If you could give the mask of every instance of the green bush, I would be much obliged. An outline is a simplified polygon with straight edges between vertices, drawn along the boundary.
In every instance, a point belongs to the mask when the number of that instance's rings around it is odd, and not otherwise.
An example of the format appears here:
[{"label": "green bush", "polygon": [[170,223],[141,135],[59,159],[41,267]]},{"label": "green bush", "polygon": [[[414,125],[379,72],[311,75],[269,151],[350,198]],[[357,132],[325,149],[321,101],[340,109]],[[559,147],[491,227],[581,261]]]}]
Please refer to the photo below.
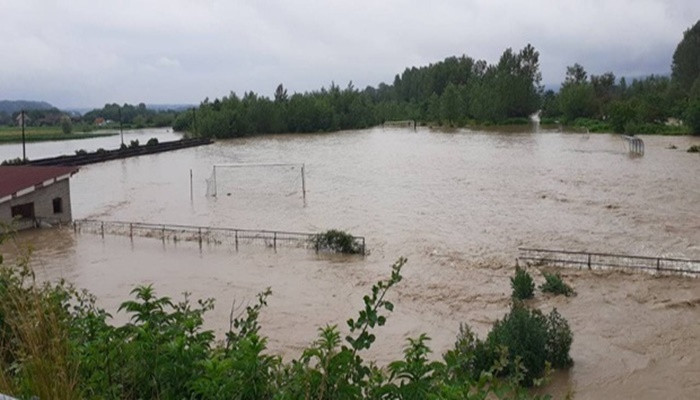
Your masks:
[{"label": "green bush", "polygon": [[541,291],[556,294],[561,294],[566,296],[570,296],[574,294],[574,290],[562,280],[560,273],[551,274],[544,272],[543,273],[546,281],[540,287]]},{"label": "green bush", "polygon": [[75,154],[79,156],[86,155],[89,153],[87,151],[83,149],[80,149],[75,151]]},{"label": "green bush", "polygon": [[534,291],[535,287],[534,280],[528,272],[521,268],[516,266],[515,276],[511,277],[512,296],[514,299],[523,300],[532,298],[534,295]]},{"label": "green bush", "polygon": [[565,368],[570,366],[574,363],[569,354],[573,339],[573,335],[567,321],[560,315],[556,309],[554,309],[547,317],[547,360],[554,368]]},{"label": "green bush", "polygon": [[138,139],[130,141],[129,148],[138,148],[140,144]]},{"label": "green bush", "polygon": [[28,163],[29,160],[22,160],[22,159],[18,157],[14,159],[12,159],[4,160],[0,165],[4,166],[21,165]]},{"label": "green bush", "polygon": [[540,124],[543,125],[548,125],[559,124],[559,120],[558,118],[550,117],[541,117],[540,120]]},{"label": "green bush", "polygon": [[688,148],[687,152],[692,153],[700,153],[700,145],[692,145],[692,146]]},{"label": "green bush", "polygon": [[521,362],[525,370],[523,380],[525,385],[531,386],[536,378],[542,377],[545,371],[547,356],[547,318],[538,310],[531,310],[514,302],[512,309],[503,319],[496,322],[486,339],[488,348],[494,353],[501,347],[507,349],[509,363],[505,370],[508,375],[516,374],[524,372],[518,370],[517,361]]},{"label": "green bush", "polygon": [[157,138],[153,137],[155,138],[151,138],[147,141],[146,146],[153,146],[158,144],[159,143]]},{"label": "green bush", "polygon": [[598,133],[601,132],[610,132],[614,129],[607,123],[596,119],[586,118],[578,118],[574,120],[572,125],[575,126],[585,128],[590,132]]},{"label": "green bush", "polygon": [[338,230],[329,230],[315,235],[312,239],[313,244],[316,249],[339,253],[350,254],[359,254],[364,252],[363,244],[358,242],[352,235],[346,232]]},{"label": "green bush", "polygon": [[531,310],[519,303],[514,303],[509,313],[495,323],[484,341],[478,339],[466,325],[461,325],[455,348],[445,354],[446,365],[451,376],[457,380],[476,380],[485,373],[490,373],[515,380],[527,386],[537,384],[546,374],[548,367],[565,368],[573,364],[569,354],[573,336],[566,320],[554,308],[548,316],[537,310]]}]

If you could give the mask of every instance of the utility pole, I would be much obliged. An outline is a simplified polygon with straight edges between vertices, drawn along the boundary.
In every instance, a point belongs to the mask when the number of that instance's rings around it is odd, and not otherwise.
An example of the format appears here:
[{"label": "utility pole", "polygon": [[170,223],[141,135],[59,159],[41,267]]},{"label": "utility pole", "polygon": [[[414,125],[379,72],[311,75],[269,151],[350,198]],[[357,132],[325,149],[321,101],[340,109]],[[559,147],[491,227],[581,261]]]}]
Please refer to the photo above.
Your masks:
[{"label": "utility pole", "polygon": [[122,120],[122,108],[120,105],[118,110],[119,116],[120,132],[121,138],[121,142],[122,148],[124,145],[123,131]]},{"label": "utility pole", "polygon": [[27,161],[26,154],[26,149],[25,128],[25,111],[21,109],[20,117],[21,121],[22,139],[22,147],[23,155],[22,159],[23,163]]},{"label": "utility pole", "polygon": [[193,114],[194,129],[194,133],[196,137],[197,135],[197,125],[196,114],[196,110],[193,106],[192,110]]}]

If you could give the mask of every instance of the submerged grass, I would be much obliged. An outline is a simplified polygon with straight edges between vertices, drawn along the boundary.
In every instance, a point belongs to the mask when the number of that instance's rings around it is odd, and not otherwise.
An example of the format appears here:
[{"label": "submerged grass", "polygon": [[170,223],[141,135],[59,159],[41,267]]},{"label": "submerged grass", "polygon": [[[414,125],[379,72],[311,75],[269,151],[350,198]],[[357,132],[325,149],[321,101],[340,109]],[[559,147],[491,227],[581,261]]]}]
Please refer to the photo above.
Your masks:
[{"label": "submerged grass", "polygon": [[[102,133],[91,132],[92,128],[86,127],[76,126],[74,130],[78,132],[67,134],[62,131],[60,126],[46,126],[42,127],[25,127],[25,142],[52,141],[70,140],[81,139],[85,139],[97,137],[112,136],[118,134],[115,132],[100,132]],[[0,143],[7,143],[22,142],[22,131],[20,127],[12,126],[0,126]]]}]

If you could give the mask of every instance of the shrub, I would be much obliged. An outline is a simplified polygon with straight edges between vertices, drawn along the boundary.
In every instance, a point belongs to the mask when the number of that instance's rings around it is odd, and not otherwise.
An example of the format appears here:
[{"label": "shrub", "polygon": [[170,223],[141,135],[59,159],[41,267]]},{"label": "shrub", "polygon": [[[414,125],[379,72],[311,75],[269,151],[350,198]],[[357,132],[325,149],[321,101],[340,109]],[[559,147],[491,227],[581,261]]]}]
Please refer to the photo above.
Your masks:
[{"label": "shrub", "polygon": [[689,148],[688,148],[687,152],[692,153],[700,153],[700,145],[694,145]]},{"label": "shrub", "polygon": [[86,155],[89,153],[87,151],[83,149],[80,149],[75,151],[75,154],[79,156]]},{"label": "shrub", "polygon": [[4,160],[0,165],[4,166],[21,165],[28,163],[29,160],[28,159],[22,160],[20,157],[13,159]]},{"label": "shrub", "polygon": [[125,150],[129,147],[125,144],[123,142],[120,146],[120,150]]},{"label": "shrub", "polygon": [[519,300],[529,299],[534,296],[534,291],[535,285],[533,279],[529,273],[520,267],[516,267],[515,276],[511,278],[511,285],[513,290],[512,297]]},{"label": "shrub", "polygon": [[[523,374],[523,382],[526,386],[530,386],[543,376],[547,368],[548,363],[556,367],[566,367],[572,363],[569,352],[573,337],[568,324],[555,309],[547,317],[540,310],[531,310],[522,305],[515,303],[508,314],[501,320],[495,323],[486,340],[489,349],[496,355],[499,348],[506,348],[509,363],[504,370],[506,374]],[[519,363],[525,368],[520,368]]]},{"label": "shrub", "polygon": [[62,116],[60,120],[61,128],[63,133],[66,134],[71,134],[72,132],[72,121],[70,117],[66,116]]},{"label": "shrub", "polygon": [[574,290],[562,280],[560,273],[551,274],[544,272],[543,274],[546,281],[540,287],[541,291],[556,294],[562,294],[568,297],[574,294]]},{"label": "shrub", "polygon": [[130,141],[129,149],[130,148],[138,148],[139,146],[139,140],[137,139]]},{"label": "shrub", "polygon": [[157,138],[153,137],[155,138],[151,138],[147,141],[146,146],[150,146],[157,145],[159,143]]},{"label": "shrub", "polygon": [[324,250],[332,252],[348,254],[359,254],[364,252],[363,245],[356,240],[351,234],[340,230],[328,230],[313,237],[312,242],[317,250]]},{"label": "shrub", "polygon": [[96,154],[102,154],[106,153],[106,150],[103,148],[99,148],[96,150]]},{"label": "shrub", "polygon": [[560,315],[555,308],[547,317],[547,359],[554,368],[563,368],[571,366],[574,363],[569,354],[573,339],[573,335],[567,321]]}]

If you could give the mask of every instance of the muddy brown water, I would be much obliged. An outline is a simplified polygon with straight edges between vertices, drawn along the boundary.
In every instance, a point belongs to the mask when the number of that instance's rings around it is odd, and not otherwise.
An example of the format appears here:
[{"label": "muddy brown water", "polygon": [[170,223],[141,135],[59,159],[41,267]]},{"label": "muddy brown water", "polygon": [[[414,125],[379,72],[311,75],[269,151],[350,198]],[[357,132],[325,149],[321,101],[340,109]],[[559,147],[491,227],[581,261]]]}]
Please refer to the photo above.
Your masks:
[{"label": "muddy brown water", "polygon": [[[700,259],[700,180],[700,157],[684,151],[699,138],[644,136],[646,156],[628,157],[624,142],[616,135],[513,132],[509,133],[386,129],[313,135],[285,135],[221,141],[213,145],[83,167],[71,182],[74,217],[314,232],[337,227],[366,237],[370,254],[365,258],[329,256],[292,248],[269,249],[257,244],[234,248],[183,242],[164,244],[155,239],[75,234],[71,229],[24,232],[17,237],[34,245],[33,265],[44,279],[65,278],[97,294],[99,303],[113,313],[135,284],[153,283],[160,294],[176,297],[186,290],[196,297],[215,297],[217,304],[206,325],[220,334],[227,328],[231,309],[239,310],[268,286],[274,291],[261,320],[271,351],[291,359],[313,340],[320,326],[338,324],[355,315],[372,283],[389,274],[391,264],[400,256],[406,256],[405,278],[390,296],[397,306],[367,357],[382,363],[400,357],[406,338],[426,332],[437,356],[452,346],[461,321],[469,323],[483,338],[492,323],[508,311],[509,281],[518,246],[523,246]],[[548,312],[554,306],[569,320],[575,336],[571,354],[576,364],[568,371],[554,373],[548,390],[560,397],[571,391],[577,399],[614,398],[694,398],[700,386],[700,279],[624,273],[565,270],[564,277],[579,293],[571,298],[538,295],[533,304]],[[231,169],[217,169],[217,198],[204,196],[214,163],[305,163],[307,201],[303,204],[299,171],[290,167]],[[190,169],[193,173],[193,194],[190,198]],[[533,270],[538,283],[542,275]],[[115,313],[117,323],[125,317]]]}]

